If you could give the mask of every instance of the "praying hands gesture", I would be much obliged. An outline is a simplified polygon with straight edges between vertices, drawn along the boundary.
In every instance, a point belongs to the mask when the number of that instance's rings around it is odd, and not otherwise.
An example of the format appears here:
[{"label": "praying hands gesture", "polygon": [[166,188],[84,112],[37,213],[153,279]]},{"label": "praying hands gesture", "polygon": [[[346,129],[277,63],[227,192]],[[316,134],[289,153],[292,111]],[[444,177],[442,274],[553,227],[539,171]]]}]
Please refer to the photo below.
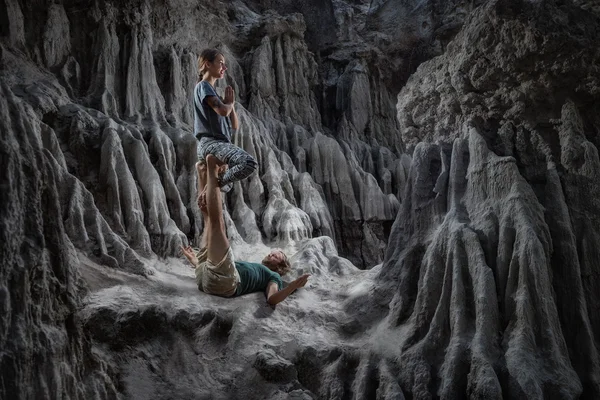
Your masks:
[{"label": "praying hands gesture", "polygon": [[223,98],[223,103],[229,105],[234,105],[235,100],[234,97],[234,91],[232,87],[233,86],[227,86],[225,89],[224,100]]},{"label": "praying hands gesture", "polygon": [[225,95],[223,101],[224,104],[231,106],[231,112],[229,116],[231,123],[231,128],[236,131],[239,127],[239,122],[235,108],[235,96],[233,88],[231,86],[227,86],[225,90]]}]

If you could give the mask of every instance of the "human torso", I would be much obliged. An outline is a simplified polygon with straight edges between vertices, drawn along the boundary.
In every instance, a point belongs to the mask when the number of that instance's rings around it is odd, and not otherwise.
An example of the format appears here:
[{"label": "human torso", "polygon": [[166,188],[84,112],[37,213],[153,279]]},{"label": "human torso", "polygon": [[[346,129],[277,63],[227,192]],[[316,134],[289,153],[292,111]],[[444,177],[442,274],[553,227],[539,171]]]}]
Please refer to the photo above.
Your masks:
[{"label": "human torso", "polygon": [[199,139],[202,137],[210,137],[219,140],[231,142],[231,123],[229,117],[224,117],[217,114],[207,102],[206,99],[209,96],[216,96],[214,89],[207,81],[200,81],[196,86],[194,90],[194,134]]},{"label": "human torso", "polygon": [[265,291],[270,281],[271,282],[276,282],[279,291],[283,288],[283,283],[279,274],[270,270],[266,266],[257,263],[241,262],[235,262],[235,266],[240,276],[240,281],[237,288],[236,296],[238,296],[249,293],[261,291]]}]

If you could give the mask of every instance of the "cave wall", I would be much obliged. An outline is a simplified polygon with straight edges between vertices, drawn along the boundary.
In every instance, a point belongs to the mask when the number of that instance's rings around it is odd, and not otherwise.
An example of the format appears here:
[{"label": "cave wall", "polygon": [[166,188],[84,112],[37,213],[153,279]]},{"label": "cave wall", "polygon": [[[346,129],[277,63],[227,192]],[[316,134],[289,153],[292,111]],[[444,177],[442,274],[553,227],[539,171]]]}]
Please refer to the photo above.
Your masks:
[{"label": "cave wall", "polygon": [[[330,69],[324,72],[317,62],[309,35],[315,34],[315,19],[292,13],[296,8],[282,4],[276,7],[283,15],[267,10],[272,4],[238,3],[136,2],[124,7],[114,2],[97,2],[87,8],[77,1],[53,4],[7,1],[4,10],[17,18],[4,35],[10,48],[25,53],[26,58],[52,72],[73,103],[102,112],[88,120],[88,130],[104,130],[106,116],[139,133],[149,143],[149,137],[160,137],[162,151],[169,151],[170,141],[178,154],[187,151],[193,115],[190,108],[189,95],[196,81],[196,56],[206,46],[220,46],[230,64],[226,82],[235,88],[242,106],[262,121],[277,150],[286,151],[298,171],[322,177],[314,182],[322,187],[334,227],[324,230],[314,226],[314,234],[339,232],[335,238],[345,255],[358,265],[369,267],[382,261],[384,252],[363,252],[355,249],[383,247],[386,239],[384,226],[391,224],[399,203],[406,163],[400,162],[401,143],[394,108],[394,94],[386,88],[383,73],[376,68],[369,71],[367,45],[375,52],[373,44],[352,44],[347,36],[339,47],[336,67],[329,61],[321,64]],[[166,188],[166,204],[156,205],[156,216],[167,206],[174,223],[164,220],[153,224],[152,241],[167,254],[177,243],[159,244],[165,233],[170,236],[194,235],[201,225],[188,202],[192,185],[185,166],[171,155],[172,164],[160,167],[159,177]],[[334,177],[329,170],[312,172],[321,165],[310,143],[320,134],[335,138],[352,179]],[[69,163],[69,169],[84,169],[77,176],[96,197],[103,197],[105,177],[97,186],[95,169],[105,170],[97,156],[101,145],[98,133],[87,135],[86,148],[76,152],[82,161],[94,154],[95,160],[89,166],[79,167]],[[336,17],[328,18],[318,27],[333,31],[340,38],[342,27],[351,24],[356,31],[364,24],[363,17],[344,19],[339,14],[363,11],[364,5],[353,11],[356,5],[326,3]],[[70,117],[45,112],[43,117],[55,131],[64,133]],[[342,210],[341,199],[347,195],[353,209],[351,214]],[[120,216],[107,216],[111,211],[101,210],[111,223]],[[239,141],[252,133],[243,127]],[[328,127],[322,113],[333,116]],[[362,59],[353,60],[358,51],[364,53]],[[117,220],[115,230],[125,230]],[[251,153],[261,153],[249,145]],[[166,177],[169,168],[174,178]]]},{"label": "cave wall", "polygon": [[[314,319],[339,325],[346,343],[316,353],[310,346],[299,350],[294,361],[299,384],[318,398],[439,398],[596,398],[600,396],[598,344],[600,336],[598,275],[600,270],[597,197],[599,113],[598,51],[599,13],[592,1],[499,1],[480,2],[331,1],[314,20],[315,4],[255,1],[225,3],[178,1],[94,2],[0,1],[1,209],[1,347],[2,393],[17,398],[57,397],[66,392],[73,398],[118,398],[123,392],[121,376],[93,342],[114,324],[138,323],[115,311],[102,327],[89,322],[105,316],[101,301],[82,326],[79,312],[89,289],[80,272],[84,258],[135,275],[150,277],[157,272],[148,260],[176,255],[180,245],[197,242],[203,226],[195,202],[195,149],[188,96],[196,81],[196,56],[203,47],[220,45],[229,63],[227,82],[237,90],[242,128],[235,141],[258,159],[260,171],[237,185],[227,199],[226,223],[233,244],[292,244],[325,234],[297,260],[315,273],[328,266],[341,281],[357,274],[336,253],[365,268],[385,261],[374,271],[372,290],[360,295],[334,297],[348,315]],[[220,331],[233,317],[211,311],[210,330]],[[190,328],[175,318],[174,330]],[[369,338],[349,344],[367,331]]]},{"label": "cave wall", "polygon": [[597,309],[600,256],[597,249],[598,234],[595,178],[598,169],[599,95],[597,36],[600,20],[597,15],[570,2],[529,2],[495,1],[474,11],[443,55],[420,65],[399,94],[398,115],[403,142],[414,151],[405,197],[390,236],[380,282],[399,282],[390,286],[390,325],[404,328],[400,380],[419,398],[426,398],[432,386],[440,397],[455,398],[465,393],[474,398],[596,398],[600,394]]}]

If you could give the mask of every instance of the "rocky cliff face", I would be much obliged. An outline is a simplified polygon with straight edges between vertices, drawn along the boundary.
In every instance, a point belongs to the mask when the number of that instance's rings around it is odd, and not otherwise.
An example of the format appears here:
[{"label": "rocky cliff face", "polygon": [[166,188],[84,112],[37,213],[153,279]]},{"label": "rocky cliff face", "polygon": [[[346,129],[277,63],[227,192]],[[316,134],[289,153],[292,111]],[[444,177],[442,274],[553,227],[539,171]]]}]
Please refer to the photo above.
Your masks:
[{"label": "rocky cliff face", "polygon": [[[412,174],[407,185],[411,201],[403,204],[389,243],[405,243],[396,249],[388,249],[385,275],[401,280],[391,311],[396,324],[410,327],[402,358],[421,366],[402,375],[415,394],[429,392],[428,385],[436,382],[440,395],[453,397],[464,391],[475,397],[556,398],[596,398],[600,390],[598,348],[600,333],[597,314],[600,255],[597,248],[598,230],[592,226],[597,220],[595,171],[600,167],[598,152],[600,81],[597,75],[600,55],[596,46],[599,16],[569,4],[534,4],[527,2],[495,2],[474,12],[444,55],[420,66],[399,96],[398,111],[402,137],[408,147],[414,147]],[[438,378],[421,372],[437,364]],[[423,142],[449,142],[455,137],[452,148]],[[447,348],[445,357],[435,358],[442,348]]]},{"label": "rocky cliff face", "polygon": [[[600,320],[594,311],[600,306],[597,190],[600,81],[598,77],[600,18],[594,2],[462,1],[277,1],[191,2],[186,0],[85,3],[5,0],[0,3],[0,188],[0,257],[4,262],[0,275],[0,392],[3,398],[272,398],[276,399],[531,398],[596,398],[600,396]],[[293,253],[293,276],[312,272],[311,285],[274,310],[265,307],[261,293],[227,301],[197,292],[190,269],[175,259],[180,245],[197,241],[203,226],[196,204],[195,152],[189,96],[196,81],[196,56],[202,48],[219,44],[229,64],[227,83],[236,87],[242,128],[235,141],[258,159],[259,171],[236,186],[227,199],[226,224],[237,257],[257,262],[273,243]]]}]

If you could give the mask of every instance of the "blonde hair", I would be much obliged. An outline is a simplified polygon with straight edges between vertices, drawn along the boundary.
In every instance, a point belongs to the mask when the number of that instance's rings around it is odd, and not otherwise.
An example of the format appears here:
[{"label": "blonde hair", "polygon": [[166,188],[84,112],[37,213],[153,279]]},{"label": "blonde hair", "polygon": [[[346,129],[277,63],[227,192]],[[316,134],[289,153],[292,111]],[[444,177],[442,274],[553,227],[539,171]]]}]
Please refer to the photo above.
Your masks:
[{"label": "blonde hair", "polygon": [[283,255],[283,259],[282,261],[278,263],[269,261],[270,260],[263,260],[263,265],[267,266],[272,271],[277,273],[282,276],[289,272],[291,269],[291,265],[286,254],[282,251],[281,252]]},{"label": "blonde hair", "polygon": [[198,82],[202,81],[203,76],[207,69],[206,65],[207,61],[213,63],[218,55],[224,55],[216,49],[213,48],[203,49],[198,59]]}]

